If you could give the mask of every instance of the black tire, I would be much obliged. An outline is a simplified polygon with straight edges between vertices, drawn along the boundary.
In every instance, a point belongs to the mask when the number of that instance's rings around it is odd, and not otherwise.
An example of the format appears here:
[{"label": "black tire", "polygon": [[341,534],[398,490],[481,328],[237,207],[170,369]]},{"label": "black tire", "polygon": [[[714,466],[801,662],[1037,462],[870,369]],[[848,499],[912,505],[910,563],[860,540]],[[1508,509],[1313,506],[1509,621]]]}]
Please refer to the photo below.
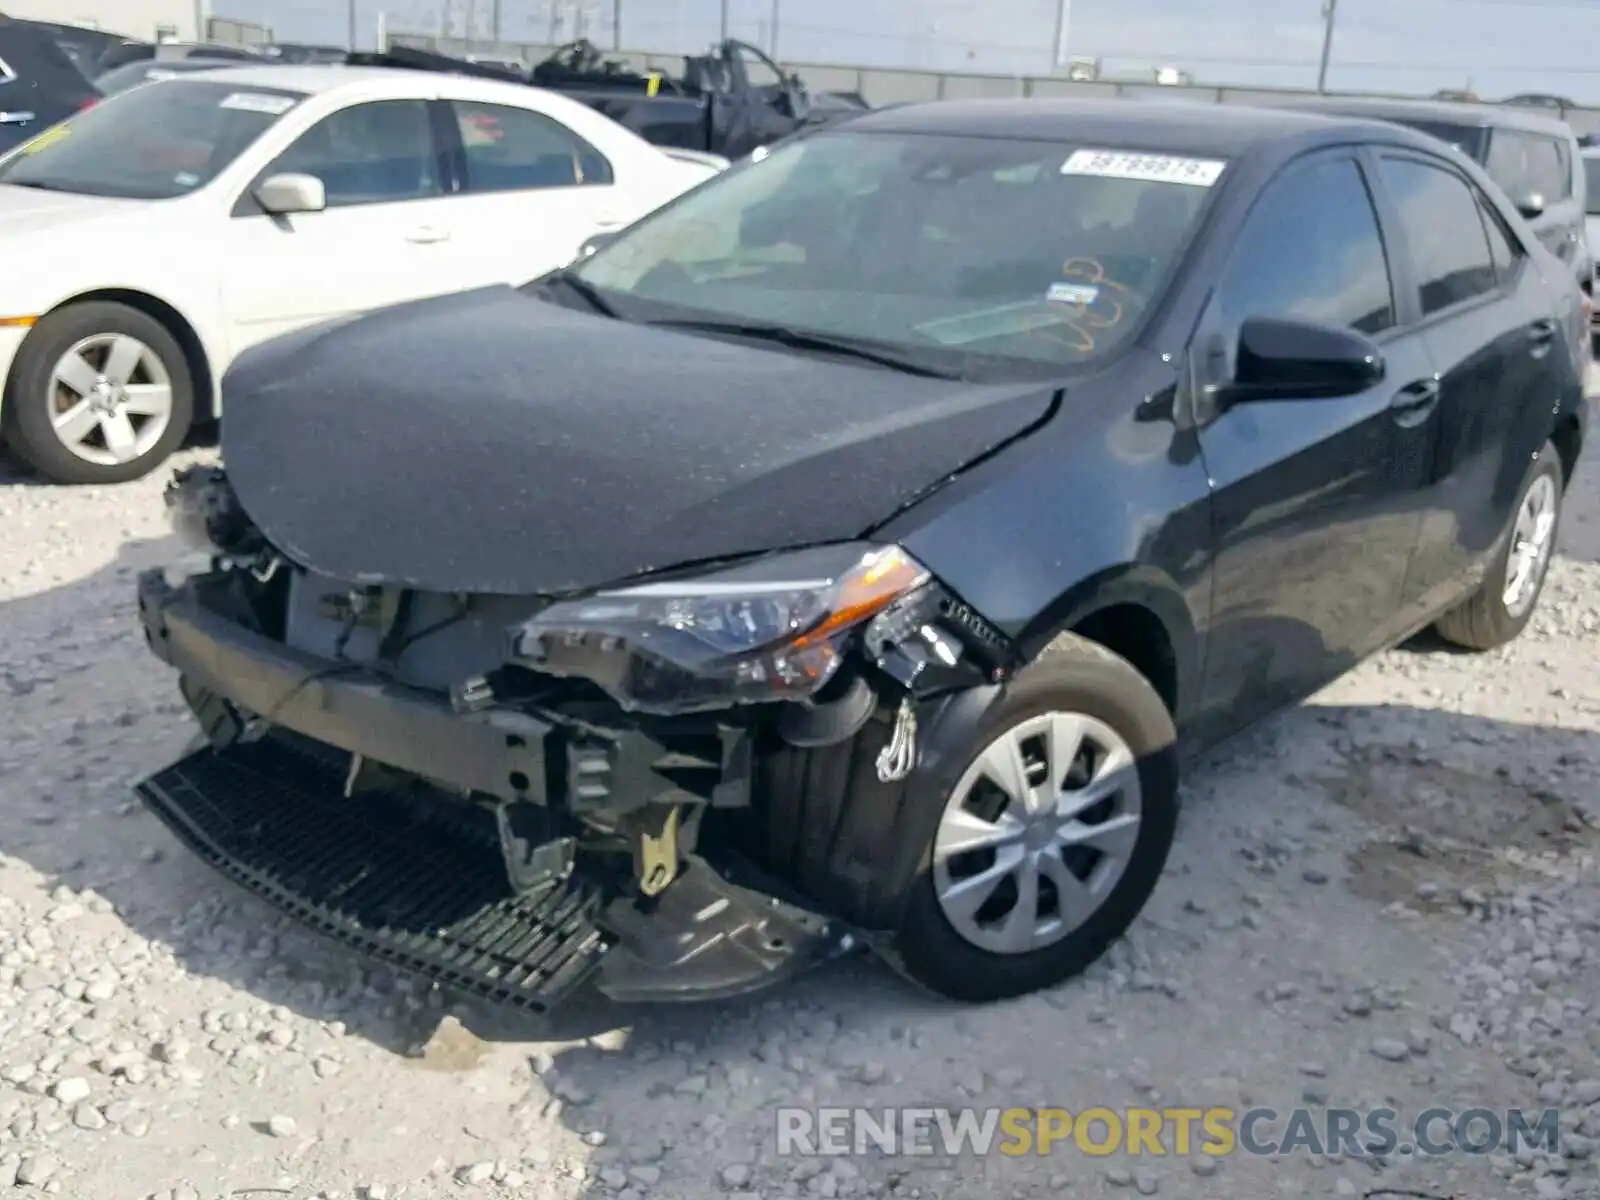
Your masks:
[{"label": "black tire", "polygon": [[[1559,531],[1565,484],[1564,473],[1556,447],[1548,442],[1531,463],[1519,489],[1504,543],[1477,590],[1461,604],[1436,622],[1435,631],[1448,642],[1468,650],[1485,651],[1498,648],[1514,640],[1528,624],[1537,608]],[[1531,489],[1544,477],[1554,482],[1555,524],[1550,534],[1551,548],[1544,558],[1527,604],[1516,613],[1509,611],[1503,598],[1515,543],[1515,522]]]},{"label": "black tire", "polygon": [[[142,478],[161,465],[182,443],[193,423],[194,386],[187,360],[176,338],[159,322],[147,314],[123,304],[97,301],[70,305],[44,316],[29,334],[14,363],[0,412],[8,444],[43,477],[62,484],[112,484]],[[107,464],[92,462],[71,451],[57,435],[52,424],[50,377],[58,361],[79,341],[105,334],[124,334],[137,339],[159,359],[171,385],[171,405],[168,426],[156,442],[137,457],[126,462]]]},{"label": "black tire", "polygon": [[[1124,873],[1098,909],[1080,926],[1052,944],[1024,954],[1003,954],[980,948],[959,935],[940,907],[933,882],[932,839],[923,849],[902,924],[889,952],[894,965],[916,982],[948,998],[976,1004],[1002,1000],[1054,986],[1084,971],[1121,937],[1145,905],[1164,869],[1176,829],[1178,810],[1178,768],[1173,721],[1157,691],[1130,663],[1099,645],[1070,634],[1058,638],[1038,660],[1020,672],[1005,696],[971,732],[961,769],[1003,732],[1031,717],[1055,711],[1079,713],[1099,719],[1119,735],[1136,756],[1141,795],[1140,830]],[[940,794],[934,798],[942,807],[948,798]]]}]

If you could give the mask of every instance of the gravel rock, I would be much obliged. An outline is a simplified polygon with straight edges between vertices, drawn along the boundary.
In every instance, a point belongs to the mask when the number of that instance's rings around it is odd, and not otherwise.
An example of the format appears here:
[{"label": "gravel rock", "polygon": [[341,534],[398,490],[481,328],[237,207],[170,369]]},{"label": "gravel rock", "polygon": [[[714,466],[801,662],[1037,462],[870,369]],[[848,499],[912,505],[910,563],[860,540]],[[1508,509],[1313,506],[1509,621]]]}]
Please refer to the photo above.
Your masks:
[{"label": "gravel rock", "polygon": [[51,1095],[62,1104],[69,1107],[88,1097],[91,1093],[92,1089],[88,1081],[80,1077],[69,1077],[59,1081],[51,1089]]},{"label": "gravel rock", "polygon": [[1393,1062],[1403,1062],[1409,1058],[1411,1052],[1406,1042],[1392,1038],[1378,1038],[1373,1041],[1369,1047],[1372,1054],[1379,1058]]}]

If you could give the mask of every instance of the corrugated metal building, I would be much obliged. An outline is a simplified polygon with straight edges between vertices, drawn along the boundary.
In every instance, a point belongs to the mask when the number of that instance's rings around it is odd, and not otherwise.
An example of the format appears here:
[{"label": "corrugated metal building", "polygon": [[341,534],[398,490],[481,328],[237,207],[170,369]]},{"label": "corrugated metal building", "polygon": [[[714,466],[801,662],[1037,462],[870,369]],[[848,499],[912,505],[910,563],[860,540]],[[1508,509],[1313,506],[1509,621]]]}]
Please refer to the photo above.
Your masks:
[{"label": "corrugated metal building", "polygon": [[0,13],[15,18],[69,23],[146,40],[173,38],[186,41],[199,39],[206,0],[0,0]]}]

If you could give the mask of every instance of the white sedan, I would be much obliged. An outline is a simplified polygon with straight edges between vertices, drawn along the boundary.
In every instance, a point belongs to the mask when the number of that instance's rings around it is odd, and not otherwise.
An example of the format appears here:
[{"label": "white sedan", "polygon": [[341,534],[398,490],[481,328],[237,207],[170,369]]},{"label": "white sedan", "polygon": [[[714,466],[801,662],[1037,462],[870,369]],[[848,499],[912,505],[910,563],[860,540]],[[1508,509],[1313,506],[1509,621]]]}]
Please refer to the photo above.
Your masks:
[{"label": "white sedan", "polygon": [[521,283],[567,263],[590,236],[628,223],[716,173],[719,163],[666,154],[582,103],[528,86],[410,70],[334,66],[244,66],[147,83],[88,109],[0,159],[0,426],[13,449],[47,478],[70,483],[113,483],[145,475],[166,459],[194,423],[220,416],[219,380],[240,350],[284,332],[392,304],[495,283]]}]

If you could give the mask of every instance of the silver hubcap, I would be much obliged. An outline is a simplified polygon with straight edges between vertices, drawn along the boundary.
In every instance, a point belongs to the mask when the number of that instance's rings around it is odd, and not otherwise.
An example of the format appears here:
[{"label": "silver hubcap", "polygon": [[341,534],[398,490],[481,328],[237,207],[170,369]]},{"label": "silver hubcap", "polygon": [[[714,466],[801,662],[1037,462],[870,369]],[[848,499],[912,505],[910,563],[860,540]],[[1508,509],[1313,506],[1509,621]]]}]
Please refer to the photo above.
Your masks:
[{"label": "silver hubcap", "polygon": [[974,946],[999,954],[1023,954],[1055,943],[1083,924],[1103,903],[1125,871],[1140,833],[1141,795],[1135,758],[1124,740],[1104,722],[1084,714],[1051,711],[1017,725],[991,743],[968,768],[951,795],[936,836],[932,866],[934,886],[943,914],[957,933]]},{"label": "silver hubcap", "polygon": [[138,339],[124,334],[100,334],[79,341],[60,358],[50,375],[48,401],[53,428],[62,445],[78,457],[97,465],[114,466],[130,462],[149,452],[165,433],[171,421],[172,385],[166,368],[156,353]]},{"label": "silver hubcap", "polygon": [[1514,618],[1519,618],[1532,602],[1547,565],[1553,545],[1558,501],[1556,486],[1552,476],[1545,474],[1536,478],[1525,495],[1515,520],[1502,600],[1508,614]]}]

